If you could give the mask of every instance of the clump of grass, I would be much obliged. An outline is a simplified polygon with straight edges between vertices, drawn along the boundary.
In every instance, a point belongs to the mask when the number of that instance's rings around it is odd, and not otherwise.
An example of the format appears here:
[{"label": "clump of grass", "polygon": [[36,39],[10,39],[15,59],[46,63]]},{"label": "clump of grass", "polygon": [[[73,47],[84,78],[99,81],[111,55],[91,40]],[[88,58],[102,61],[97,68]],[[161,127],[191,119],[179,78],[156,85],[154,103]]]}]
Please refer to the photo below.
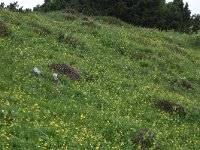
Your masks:
[{"label": "clump of grass", "polygon": [[71,35],[67,35],[65,38],[65,42],[68,44],[72,45],[73,46],[81,45],[82,43],[76,38]]},{"label": "clump of grass", "polygon": [[52,33],[51,30],[50,30],[44,26],[40,24],[32,22],[29,24],[33,27],[35,32],[41,35],[48,35]]},{"label": "clump of grass", "polygon": [[73,34],[66,35],[63,33],[59,33],[58,38],[59,41],[70,45],[73,47],[84,47],[84,42],[81,41],[77,38],[72,35]]},{"label": "clump of grass", "polygon": [[79,79],[80,77],[80,76],[79,72],[75,70],[69,66],[65,64],[53,64],[49,65],[49,67],[50,68],[59,72],[66,75],[72,79]]},{"label": "clump of grass", "polygon": [[121,20],[114,17],[106,16],[101,16],[103,17],[100,16],[98,17],[96,17],[96,19],[109,24],[112,25],[120,25],[120,26],[124,25],[124,22]]},{"label": "clump of grass", "polygon": [[85,21],[81,23],[83,24],[81,25],[83,25],[93,28],[97,27],[97,24],[95,22],[91,21]]},{"label": "clump of grass", "polygon": [[133,57],[131,58],[138,60],[142,60],[147,58],[146,54],[140,52],[136,52],[130,56]]},{"label": "clump of grass", "polygon": [[159,109],[164,111],[170,114],[178,114],[180,116],[185,116],[186,114],[186,112],[184,106],[183,106],[179,104],[174,103],[166,100],[159,100],[155,102],[155,106]]},{"label": "clump of grass", "polygon": [[76,17],[71,15],[67,15],[66,17],[65,15],[65,20],[70,21],[75,21],[76,19]]},{"label": "clump of grass", "polygon": [[17,26],[20,26],[21,24],[21,22],[17,20],[12,20],[11,23]]},{"label": "clump of grass", "polygon": [[199,34],[196,38],[196,45],[199,46],[200,46],[200,36]]},{"label": "clump of grass", "polygon": [[65,38],[65,43],[70,45],[74,47],[79,47],[80,45],[80,47],[84,46],[84,43],[72,35],[67,35]]},{"label": "clump of grass", "polygon": [[[190,119],[195,120],[198,120],[199,116],[200,116],[200,107],[198,106],[194,106],[190,108],[190,117],[191,115]],[[197,118],[197,119],[196,119],[196,118]]]},{"label": "clump of grass", "polygon": [[58,40],[62,42],[63,41],[65,40],[65,34],[63,33],[59,33]]},{"label": "clump of grass", "polygon": [[123,56],[126,55],[127,51],[126,53],[126,50],[123,48],[120,47],[115,50],[118,54],[119,54]]},{"label": "clump of grass", "polygon": [[86,72],[83,73],[83,74],[85,78],[86,81],[89,82],[93,82],[95,80],[94,76]]},{"label": "clump of grass", "polygon": [[147,60],[140,60],[139,63],[140,67],[145,68],[150,66],[151,65],[149,61]]},{"label": "clump of grass", "polygon": [[87,16],[82,15],[82,17],[81,17],[83,21],[90,21],[90,18]]},{"label": "clump of grass", "polygon": [[154,144],[152,143],[154,143],[155,135],[153,132],[148,129],[143,129],[136,131],[132,136],[131,134],[132,143],[135,145],[140,145],[141,147],[141,149],[147,149],[152,148]]},{"label": "clump of grass", "polygon": [[[12,124],[13,118],[12,114],[10,110],[4,110],[2,111],[1,109],[0,114],[0,123],[1,121],[3,126],[3,121],[5,123],[6,121],[6,125],[9,126]],[[1,127],[1,122],[0,124],[0,129]]]},{"label": "clump of grass", "polygon": [[5,22],[0,20],[0,36],[3,36],[4,37],[9,35],[9,31],[7,26]]}]

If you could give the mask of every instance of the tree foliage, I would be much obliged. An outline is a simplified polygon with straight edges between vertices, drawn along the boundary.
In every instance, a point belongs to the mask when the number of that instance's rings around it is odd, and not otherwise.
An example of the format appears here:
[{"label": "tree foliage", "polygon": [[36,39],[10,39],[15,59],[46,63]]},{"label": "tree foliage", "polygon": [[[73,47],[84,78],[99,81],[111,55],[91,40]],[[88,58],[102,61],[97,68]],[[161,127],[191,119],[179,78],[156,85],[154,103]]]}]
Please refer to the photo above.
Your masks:
[{"label": "tree foliage", "polygon": [[[172,30],[172,29],[176,31],[190,33],[192,28],[192,32],[197,32],[199,29],[199,21],[198,23],[199,15],[191,16],[191,11],[190,11],[188,3],[184,4],[183,0],[173,0],[172,2],[166,3],[165,0],[44,0],[44,5],[37,5],[34,9],[34,11],[49,11],[65,9],[67,7],[69,7],[78,10],[78,11],[88,15],[100,15],[113,16],[127,22],[138,26],[147,27],[158,28],[162,30]],[[8,9],[13,10],[18,6],[17,3],[12,3],[8,6]]]},{"label": "tree foliage", "polygon": [[0,8],[5,9],[6,9],[17,12],[23,12],[23,13],[27,12],[31,12],[32,10],[29,8],[23,9],[23,5],[22,7],[19,7],[17,0],[16,2],[11,2],[9,5],[5,6],[6,5],[2,2],[1,4],[0,2]]},{"label": "tree foliage", "polygon": [[200,15],[198,14],[194,15],[191,17],[192,24],[191,22],[192,25],[191,28],[192,32],[198,33],[198,32],[200,29]]}]

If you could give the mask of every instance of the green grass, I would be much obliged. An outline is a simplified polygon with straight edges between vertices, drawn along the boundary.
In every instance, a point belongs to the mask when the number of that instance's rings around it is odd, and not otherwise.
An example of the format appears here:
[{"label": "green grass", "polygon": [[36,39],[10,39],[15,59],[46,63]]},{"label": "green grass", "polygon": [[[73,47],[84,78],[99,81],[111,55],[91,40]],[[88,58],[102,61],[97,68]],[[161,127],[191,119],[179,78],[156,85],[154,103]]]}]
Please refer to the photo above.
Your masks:
[{"label": "green grass", "polygon": [[[142,130],[149,130],[154,134],[151,149],[200,149],[200,53],[200,49],[196,43],[196,36],[170,32],[161,32],[157,30],[135,27],[108,17],[92,17],[84,20],[81,15],[73,17],[73,21],[65,17],[74,15],[60,12],[40,13],[29,13],[23,14],[0,10],[0,19],[6,23],[9,30],[9,36],[0,36],[0,149],[142,149],[142,143],[134,143],[133,136]],[[53,63],[68,64],[80,73],[81,77],[79,80],[73,80],[58,72],[60,82],[55,83],[51,80],[54,72],[47,66]],[[164,100],[184,106],[187,116],[183,117],[160,110],[154,104],[159,100]],[[35,66],[41,70],[41,76],[35,76],[32,71]],[[67,41],[58,41],[59,33],[65,33]],[[189,89],[182,84],[183,81],[192,85],[192,89]]]}]

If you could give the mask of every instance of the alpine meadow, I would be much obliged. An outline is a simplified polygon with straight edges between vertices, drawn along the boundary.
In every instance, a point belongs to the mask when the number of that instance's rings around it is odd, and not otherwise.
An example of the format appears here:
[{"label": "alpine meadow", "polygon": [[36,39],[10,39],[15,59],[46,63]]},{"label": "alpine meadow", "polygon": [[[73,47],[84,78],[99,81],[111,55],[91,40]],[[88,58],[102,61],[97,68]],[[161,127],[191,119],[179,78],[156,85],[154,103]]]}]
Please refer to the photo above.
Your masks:
[{"label": "alpine meadow", "polygon": [[39,12],[29,12],[23,13],[0,9],[0,137],[0,149],[21,149],[53,149],[57,150],[68,149],[80,150],[85,149],[107,150],[132,149],[151,149],[166,150],[175,149],[200,150],[200,144],[200,35],[182,33],[137,27],[112,17],[104,16],[86,16],[72,9],[66,9],[61,11]]}]

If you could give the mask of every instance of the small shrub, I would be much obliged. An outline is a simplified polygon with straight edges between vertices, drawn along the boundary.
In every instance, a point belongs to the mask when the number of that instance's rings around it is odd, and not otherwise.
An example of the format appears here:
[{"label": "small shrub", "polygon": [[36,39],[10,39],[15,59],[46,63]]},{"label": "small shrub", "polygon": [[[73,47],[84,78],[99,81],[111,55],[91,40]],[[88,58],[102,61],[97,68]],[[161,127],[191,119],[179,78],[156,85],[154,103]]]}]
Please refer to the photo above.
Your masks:
[{"label": "small shrub", "polygon": [[66,8],[65,11],[65,13],[70,13],[76,15],[80,15],[80,14],[77,10],[70,8]]},{"label": "small shrub", "polygon": [[5,22],[0,20],[0,36],[8,36],[9,35],[9,31],[5,23]]},{"label": "small shrub", "polygon": [[155,102],[155,106],[159,109],[160,109],[170,114],[178,114],[180,116],[185,116],[186,114],[185,108],[182,106],[178,104],[176,104],[172,102],[165,100],[160,100]]},{"label": "small shrub", "polygon": [[154,132],[153,134],[150,130],[146,129],[143,129],[139,130],[132,135],[131,138],[133,144],[136,145],[140,145],[141,147],[141,149],[145,149],[152,148],[153,146],[154,141],[155,137]]},{"label": "small shrub", "polygon": [[69,66],[65,64],[53,64],[49,65],[49,67],[50,68],[59,72],[68,76],[72,79],[79,79],[80,77],[80,76],[79,72],[78,72]]}]

